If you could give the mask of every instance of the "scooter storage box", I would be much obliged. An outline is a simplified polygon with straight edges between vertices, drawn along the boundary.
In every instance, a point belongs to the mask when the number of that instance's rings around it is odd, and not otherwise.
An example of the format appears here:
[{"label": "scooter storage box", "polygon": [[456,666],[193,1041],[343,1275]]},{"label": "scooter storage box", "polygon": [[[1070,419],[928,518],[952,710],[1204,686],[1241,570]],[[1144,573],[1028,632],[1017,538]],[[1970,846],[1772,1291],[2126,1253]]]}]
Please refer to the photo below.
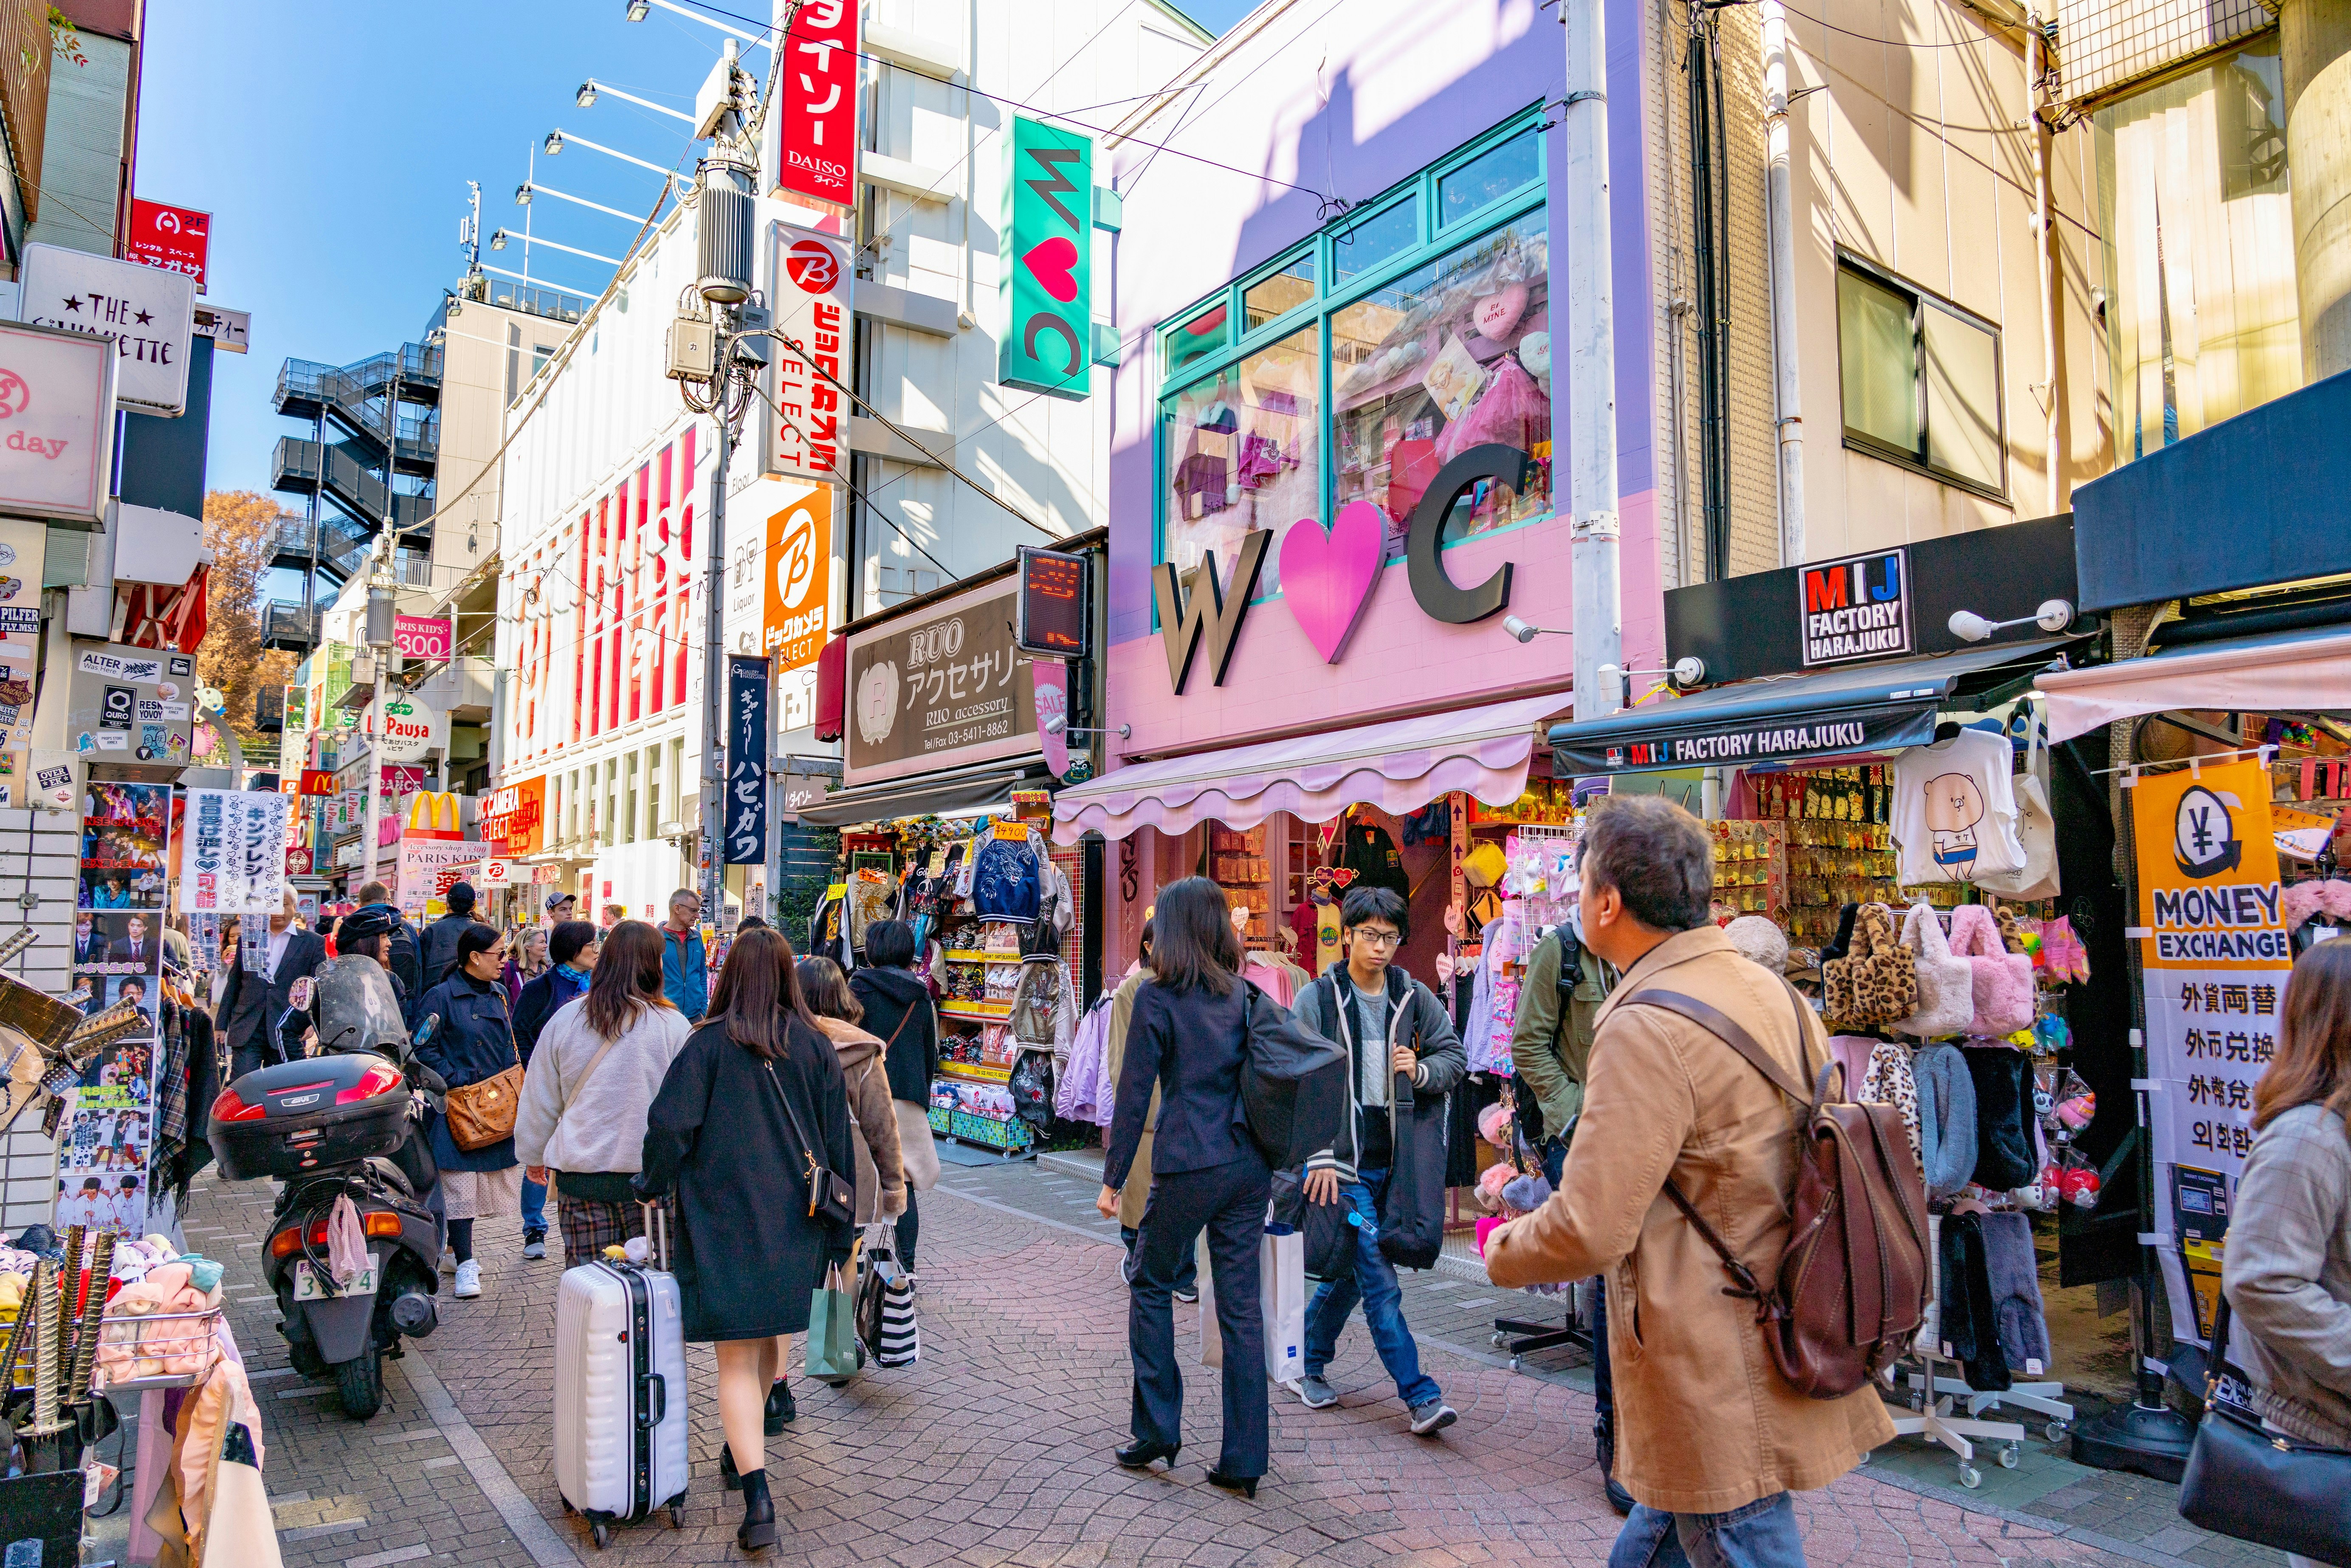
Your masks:
[{"label": "scooter storage box", "polygon": [[398,1069],[386,1059],[371,1054],[344,1054],[308,1059],[259,1069],[235,1078],[212,1106],[208,1138],[225,1176],[235,1180],[296,1176],[396,1152],[407,1137],[410,1092]]}]

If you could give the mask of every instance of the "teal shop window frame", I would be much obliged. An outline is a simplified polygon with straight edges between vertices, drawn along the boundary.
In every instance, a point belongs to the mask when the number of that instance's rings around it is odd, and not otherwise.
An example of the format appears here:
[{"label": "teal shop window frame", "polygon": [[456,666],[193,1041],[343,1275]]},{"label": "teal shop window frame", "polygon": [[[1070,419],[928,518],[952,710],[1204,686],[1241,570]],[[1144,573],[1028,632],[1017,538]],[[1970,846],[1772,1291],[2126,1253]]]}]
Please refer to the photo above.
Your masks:
[{"label": "teal shop window frame", "polygon": [[[1318,329],[1319,503],[1326,519],[1335,500],[1335,416],[1331,399],[1330,317],[1404,276],[1476,243],[1548,204],[1550,168],[1547,137],[1535,135],[1536,174],[1524,184],[1442,223],[1438,204],[1441,180],[1521,134],[1540,131],[1547,124],[1540,104],[1528,106],[1397,184],[1353,207],[1301,242],[1169,317],[1157,330],[1159,390],[1154,436],[1153,567],[1164,559],[1170,456],[1171,399],[1201,381],[1232,370],[1251,354],[1298,331],[1311,319]],[[1377,267],[1334,287],[1338,238],[1405,202],[1417,201],[1416,244]],[[1247,288],[1311,252],[1316,265],[1316,298],[1251,330],[1244,331],[1243,297]],[[1225,347],[1172,368],[1169,338],[1221,303],[1226,312]],[[1553,513],[1494,529],[1480,538],[1543,522],[1557,515],[1555,484]],[[1259,594],[1257,601],[1281,596],[1277,591]],[[1151,624],[1159,627],[1155,601]]]}]

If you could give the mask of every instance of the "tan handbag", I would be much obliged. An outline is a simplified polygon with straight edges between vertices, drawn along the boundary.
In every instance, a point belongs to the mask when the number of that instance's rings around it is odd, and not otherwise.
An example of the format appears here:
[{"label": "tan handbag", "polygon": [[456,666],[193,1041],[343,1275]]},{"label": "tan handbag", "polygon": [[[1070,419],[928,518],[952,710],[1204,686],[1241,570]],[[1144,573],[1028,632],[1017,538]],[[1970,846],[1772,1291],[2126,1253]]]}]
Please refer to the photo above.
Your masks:
[{"label": "tan handbag", "polygon": [[1979,886],[1986,891],[2022,901],[2057,897],[2060,891],[2053,818],[2050,802],[2050,763],[2044,741],[2045,723],[2038,714],[2028,716],[2029,736],[2025,771],[2012,781],[2017,810],[2017,835],[2024,852],[2024,863],[2015,872],[1986,873],[1976,878]]},{"label": "tan handbag", "polygon": [[453,1143],[461,1152],[474,1152],[513,1136],[526,1072],[518,1061],[492,1077],[475,1083],[448,1089],[444,1095],[444,1113]]}]

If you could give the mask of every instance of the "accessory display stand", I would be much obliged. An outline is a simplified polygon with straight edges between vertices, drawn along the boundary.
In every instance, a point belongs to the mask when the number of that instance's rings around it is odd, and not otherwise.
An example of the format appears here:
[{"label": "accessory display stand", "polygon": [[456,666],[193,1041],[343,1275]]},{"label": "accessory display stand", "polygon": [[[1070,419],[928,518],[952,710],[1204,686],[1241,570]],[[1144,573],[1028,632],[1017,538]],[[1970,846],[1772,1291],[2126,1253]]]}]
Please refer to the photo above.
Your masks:
[{"label": "accessory display stand", "polygon": [[1596,1359],[1593,1331],[1582,1321],[1588,1315],[1582,1311],[1582,1285],[1564,1297],[1567,1310],[1563,1321],[1555,1324],[1510,1317],[1496,1318],[1490,1342],[1496,1348],[1509,1350],[1510,1371],[1519,1372],[1522,1356],[1563,1346],[1575,1346]]},{"label": "accessory display stand", "polygon": [[[1925,1373],[1925,1381],[1908,1377],[1912,1415],[1894,1415],[1895,1437],[1924,1436],[1949,1448],[1958,1458],[1958,1477],[1962,1486],[1972,1490],[1982,1483],[1971,1439],[2002,1445],[1998,1458],[2003,1468],[2013,1469],[2019,1463],[2025,1429],[2019,1423],[1977,1419],[1973,1414],[1963,1417],[1951,1414],[1957,1394],[1975,1394],[1960,1380],[1936,1377],[1933,1373],[1942,1358],[1935,1353],[1923,1353],[1917,1359]],[[1889,1386],[1895,1384],[1895,1368],[1889,1366],[1885,1375]],[[1997,1399],[2003,1396],[1987,1394],[1983,1398]]]},{"label": "accessory display stand", "polygon": [[[2074,1406],[2060,1398],[2065,1386],[2059,1381],[2020,1382],[2002,1391],[1977,1391],[1959,1378],[1937,1377],[1933,1385],[1935,1393],[1965,1401],[1969,1416],[1976,1417],[2006,1406],[2048,1417],[2043,1435],[2053,1443],[2063,1442],[2075,1419]],[[1919,1374],[1904,1368],[1901,1384],[1916,1390],[1920,1385]]]}]

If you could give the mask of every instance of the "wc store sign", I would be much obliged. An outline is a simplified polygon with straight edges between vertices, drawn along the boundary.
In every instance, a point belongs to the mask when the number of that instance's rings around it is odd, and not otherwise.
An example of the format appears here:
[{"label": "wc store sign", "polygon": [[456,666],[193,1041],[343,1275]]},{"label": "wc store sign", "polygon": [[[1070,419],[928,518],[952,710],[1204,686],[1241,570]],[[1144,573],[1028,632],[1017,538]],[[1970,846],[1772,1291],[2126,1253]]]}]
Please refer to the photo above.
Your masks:
[{"label": "wc store sign", "polygon": [[1812,667],[1908,653],[1912,649],[1912,598],[1907,549],[1898,548],[1804,567],[1799,575],[1802,665]]},{"label": "wc store sign", "polygon": [[999,336],[999,383],[1056,396],[1083,400],[1091,391],[1092,315],[1091,300],[1092,144],[1088,136],[1016,115],[1012,120],[1012,145],[1000,243],[999,267],[1011,286],[1001,293],[1008,312]]}]

